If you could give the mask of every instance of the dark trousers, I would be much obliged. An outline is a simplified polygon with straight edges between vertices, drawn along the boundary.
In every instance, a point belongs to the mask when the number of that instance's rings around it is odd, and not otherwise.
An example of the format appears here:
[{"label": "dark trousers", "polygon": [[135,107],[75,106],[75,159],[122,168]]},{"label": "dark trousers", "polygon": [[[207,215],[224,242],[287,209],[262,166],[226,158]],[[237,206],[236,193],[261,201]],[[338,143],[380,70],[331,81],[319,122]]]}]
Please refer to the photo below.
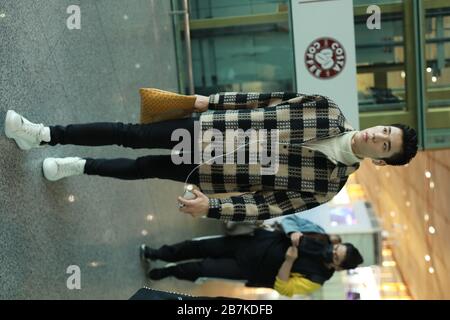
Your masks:
[{"label": "dark trousers", "polygon": [[[83,124],[72,124],[65,126],[50,126],[50,132],[51,140],[48,144],[53,146],[58,144],[65,145],[70,144],[88,146],[116,145],[135,149],[146,148],[173,149],[180,141],[171,141],[172,132],[179,128],[189,130],[191,139],[191,150],[186,152],[193,154],[194,121],[199,118],[193,117],[146,124],[103,123],[105,122]],[[128,180],[154,178],[167,179],[184,182],[191,172],[188,183],[199,184],[197,165],[192,156],[190,164],[174,164],[170,155],[150,155],[133,159],[122,158],[114,159],[98,159],[86,158],[85,174],[116,178]]]},{"label": "dark trousers", "polygon": [[249,274],[238,262],[237,256],[238,252],[245,244],[250,242],[250,236],[245,235],[243,236],[231,236],[216,238],[181,242],[173,245],[165,245],[155,251],[154,257],[161,260],[172,262],[195,259],[201,259],[197,261],[181,263],[169,268],[170,270],[170,275],[174,276],[179,279],[194,281],[200,277],[212,277],[237,280],[249,280]]}]

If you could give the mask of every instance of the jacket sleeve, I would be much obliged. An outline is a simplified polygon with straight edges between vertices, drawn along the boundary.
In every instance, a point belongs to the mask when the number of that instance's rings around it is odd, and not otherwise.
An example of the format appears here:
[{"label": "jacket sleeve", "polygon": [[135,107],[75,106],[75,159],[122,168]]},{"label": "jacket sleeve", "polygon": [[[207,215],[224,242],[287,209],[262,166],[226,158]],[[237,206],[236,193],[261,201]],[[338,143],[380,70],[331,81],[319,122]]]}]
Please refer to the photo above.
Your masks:
[{"label": "jacket sleeve", "polygon": [[[251,93],[229,92],[220,93],[209,95],[209,104],[208,109],[211,110],[240,109],[245,109],[262,108],[278,104],[278,103],[292,99],[305,96],[306,95],[300,93],[284,92],[263,93],[249,92]],[[301,102],[298,99],[292,101]]]},{"label": "jacket sleeve", "polygon": [[[209,198],[209,209],[207,217],[218,219],[224,221],[234,221],[255,222],[259,220],[264,220],[284,215],[292,214],[298,211],[310,209],[328,200],[325,196],[310,193],[291,191],[260,191],[253,193],[249,193],[238,196],[234,196],[223,198]],[[325,199],[320,199],[322,197]]]},{"label": "jacket sleeve", "polygon": [[274,287],[274,289],[282,295],[290,297],[294,295],[308,295],[319,289],[322,286],[318,283],[313,282],[308,279],[303,277],[299,274],[295,273],[291,273],[291,275],[288,281],[282,281],[277,275]]}]

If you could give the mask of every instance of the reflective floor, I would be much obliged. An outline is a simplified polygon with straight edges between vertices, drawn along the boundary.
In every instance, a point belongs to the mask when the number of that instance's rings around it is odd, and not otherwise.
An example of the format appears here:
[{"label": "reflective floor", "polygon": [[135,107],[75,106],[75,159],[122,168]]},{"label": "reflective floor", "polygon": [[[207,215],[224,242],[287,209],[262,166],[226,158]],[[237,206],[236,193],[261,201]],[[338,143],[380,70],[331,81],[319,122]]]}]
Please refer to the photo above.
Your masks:
[{"label": "reflective floor", "polygon": [[[43,159],[52,156],[61,157],[72,156],[112,158],[119,157],[134,158],[159,151],[155,150],[135,150],[112,146],[99,147],[67,146],[46,147],[24,152],[4,136],[4,119],[7,109],[14,109],[32,121],[48,125],[76,123],[117,121],[135,123],[139,120],[139,87],[153,87],[176,91],[178,78],[169,1],[134,0],[130,1],[114,0],[79,1],[81,12],[81,30],[69,30],[66,26],[67,8],[74,1],[60,0],[33,1],[29,0],[0,0],[0,151],[0,299],[127,299],[147,282],[138,259],[138,245],[143,242],[156,246],[195,237],[219,233],[222,227],[219,222],[205,219],[195,220],[180,213],[177,208],[176,197],[181,193],[182,183],[161,180],[129,181],[98,177],[81,176],[50,182],[44,179],[41,168]],[[72,265],[79,266],[81,271],[81,290],[67,289],[67,268]],[[186,282],[170,279],[150,286],[188,292],[194,285]]]},{"label": "reflective floor", "polygon": [[383,228],[388,235],[392,254],[395,259],[392,263],[398,268],[411,296],[415,299],[449,299],[450,273],[450,257],[449,253],[450,233],[450,212],[449,183],[450,179],[449,150],[434,150],[421,152],[406,166],[393,167],[395,166],[378,167],[371,165],[367,159],[356,173],[357,181],[363,185],[365,191],[380,219]]}]

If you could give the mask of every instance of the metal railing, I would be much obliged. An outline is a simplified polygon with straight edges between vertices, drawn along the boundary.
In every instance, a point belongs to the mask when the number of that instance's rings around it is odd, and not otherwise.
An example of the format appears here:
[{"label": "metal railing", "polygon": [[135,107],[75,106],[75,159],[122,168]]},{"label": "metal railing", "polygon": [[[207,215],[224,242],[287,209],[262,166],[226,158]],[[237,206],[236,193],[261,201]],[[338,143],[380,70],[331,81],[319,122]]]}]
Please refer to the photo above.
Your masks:
[{"label": "metal railing", "polygon": [[184,39],[186,55],[187,80],[188,84],[189,92],[190,96],[194,94],[194,84],[193,71],[192,56],[191,41],[190,32],[189,9],[188,0],[183,0],[183,10],[175,10],[170,12],[169,14],[174,15],[184,15],[184,35],[185,39]]}]

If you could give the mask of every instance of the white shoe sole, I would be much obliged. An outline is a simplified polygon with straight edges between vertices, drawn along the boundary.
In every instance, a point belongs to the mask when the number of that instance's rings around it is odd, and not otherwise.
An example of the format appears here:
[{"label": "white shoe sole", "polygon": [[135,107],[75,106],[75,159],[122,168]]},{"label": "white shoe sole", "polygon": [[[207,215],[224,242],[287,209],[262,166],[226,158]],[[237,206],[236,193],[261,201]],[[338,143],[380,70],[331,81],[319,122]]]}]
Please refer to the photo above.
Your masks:
[{"label": "white shoe sole", "polygon": [[32,147],[25,143],[15,138],[14,135],[13,131],[11,127],[14,123],[19,117],[20,122],[21,122],[19,113],[18,115],[14,110],[8,110],[6,115],[5,122],[5,135],[9,138],[14,140],[21,150],[29,151]]},{"label": "white shoe sole", "polygon": [[14,120],[13,117],[14,117],[16,113],[12,110],[8,110],[6,115],[5,122],[5,127],[4,132],[5,130],[5,135],[9,138],[13,138],[11,130],[11,125]]},{"label": "white shoe sole", "polygon": [[42,165],[44,177],[48,180],[51,181],[56,181],[60,179],[61,178],[56,178],[58,167],[56,162],[54,159],[56,158],[46,158],[43,162],[43,167]]},{"label": "white shoe sole", "polygon": [[169,268],[170,267],[177,266],[177,263],[172,262],[170,263],[165,264],[164,268]]}]

